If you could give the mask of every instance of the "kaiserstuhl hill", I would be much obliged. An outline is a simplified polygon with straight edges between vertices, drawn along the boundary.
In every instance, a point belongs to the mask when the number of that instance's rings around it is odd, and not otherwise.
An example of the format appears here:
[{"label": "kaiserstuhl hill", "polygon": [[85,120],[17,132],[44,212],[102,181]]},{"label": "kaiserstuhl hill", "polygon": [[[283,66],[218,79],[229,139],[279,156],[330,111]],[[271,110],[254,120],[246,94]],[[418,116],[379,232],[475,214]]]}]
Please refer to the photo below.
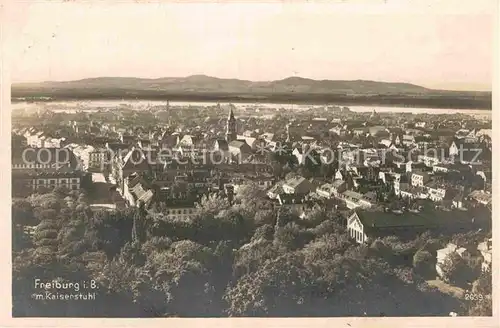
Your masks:
[{"label": "kaiserstuhl hill", "polygon": [[188,100],[196,101],[267,102],[322,103],[333,103],[345,105],[376,105],[444,108],[465,108],[492,109],[491,92],[434,90],[407,83],[393,83],[359,80],[352,81],[330,80],[315,80],[298,77],[292,77],[281,80],[261,82],[233,79],[223,79],[201,75],[194,75],[183,78],[170,77],[154,79],[148,79],[121,77],[105,77],[85,79],[76,81],[58,82],[26,83],[12,85],[12,100],[60,100],[75,99],[88,100],[111,99],[130,99],[169,100],[177,101]]}]

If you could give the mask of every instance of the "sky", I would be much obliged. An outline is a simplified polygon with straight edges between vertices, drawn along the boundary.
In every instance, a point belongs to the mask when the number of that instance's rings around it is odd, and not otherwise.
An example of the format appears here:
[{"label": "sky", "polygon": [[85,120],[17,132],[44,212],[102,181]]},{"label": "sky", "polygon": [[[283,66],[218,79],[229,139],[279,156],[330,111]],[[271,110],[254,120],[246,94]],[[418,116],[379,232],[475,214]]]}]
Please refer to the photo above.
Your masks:
[{"label": "sky", "polygon": [[383,1],[371,0],[334,3],[240,3],[236,4],[194,3],[184,4],[164,3],[42,2],[10,6],[6,39],[9,45],[10,74],[12,82],[59,81],[105,76],[118,76],[151,78],[166,77],[178,77],[201,74],[223,78],[234,78],[258,81],[275,80],[295,76],[317,79],[348,80],[373,80],[391,82],[408,82],[432,88],[463,90],[491,90],[493,59],[496,0],[461,1],[459,6],[455,0]]}]

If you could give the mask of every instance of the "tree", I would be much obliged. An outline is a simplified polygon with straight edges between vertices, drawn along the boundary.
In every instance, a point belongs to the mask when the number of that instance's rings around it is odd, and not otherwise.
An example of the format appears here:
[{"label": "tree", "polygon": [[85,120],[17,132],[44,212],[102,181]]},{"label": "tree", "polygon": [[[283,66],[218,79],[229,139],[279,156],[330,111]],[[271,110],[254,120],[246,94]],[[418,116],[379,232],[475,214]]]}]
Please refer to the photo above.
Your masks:
[{"label": "tree", "polygon": [[334,214],[317,204],[315,204],[311,210],[307,211],[305,218],[300,221],[306,224],[305,225],[310,227],[314,227],[326,220]]},{"label": "tree", "polygon": [[31,239],[27,233],[26,229],[30,229],[33,225],[34,226],[39,222],[36,218],[33,212],[33,208],[29,202],[25,200],[17,200],[12,203],[12,243],[13,251],[20,251],[26,248],[31,247]]},{"label": "tree", "polygon": [[473,284],[472,288],[472,292],[476,294],[487,295],[491,295],[492,293],[492,278],[491,271],[483,271],[478,278]]},{"label": "tree", "polygon": [[346,234],[337,234],[330,233],[321,236],[315,239],[306,245],[301,251],[304,256],[304,260],[306,264],[310,264],[316,266],[320,265],[326,261],[330,261],[334,259],[338,254],[342,255],[347,249],[353,245],[352,243]]},{"label": "tree", "polygon": [[145,266],[150,273],[149,277],[155,285],[160,287],[163,292],[169,294],[169,299],[167,303],[161,304],[157,304],[158,307],[166,306],[163,311],[183,316],[201,316],[214,315],[219,306],[216,302],[213,285],[213,270],[218,263],[215,255],[212,250],[194,242],[185,240],[173,243],[169,251],[163,252],[156,252],[149,256]]},{"label": "tree", "polygon": [[460,286],[464,286],[471,282],[474,278],[474,274],[473,270],[458,253],[452,251],[445,259],[443,264],[441,268],[442,270],[443,276],[442,276],[445,281],[453,283]]},{"label": "tree", "polygon": [[235,199],[238,204],[239,211],[245,214],[245,216],[254,216],[257,211],[271,208],[271,205],[268,200],[266,196],[265,190],[261,189],[257,184],[253,183],[248,183],[239,187],[236,192]]},{"label": "tree", "polygon": [[29,201],[22,199],[24,200],[17,200],[12,203],[12,221],[13,225],[32,226],[38,224],[38,219],[37,221],[33,212],[33,207]]},{"label": "tree", "polygon": [[34,233],[33,238],[34,244],[40,252],[49,256],[54,260],[57,253],[59,243],[58,242],[57,237],[60,229],[60,225],[55,218],[55,210],[46,210],[41,213],[41,222],[37,227]]},{"label": "tree", "polygon": [[255,240],[265,240],[272,241],[274,236],[274,230],[273,226],[269,224],[266,224],[261,226],[256,229],[254,234],[252,237],[252,241]]},{"label": "tree", "polygon": [[225,301],[228,303],[227,313],[232,316],[293,316],[300,312],[301,307],[310,290],[308,286],[310,281],[307,270],[305,269],[299,256],[292,253],[267,260],[254,272],[248,273],[244,275],[237,281],[235,285],[229,287],[224,296]]},{"label": "tree", "polygon": [[221,237],[217,239],[220,240],[233,241],[235,245],[240,245],[244,243],[251,238],[253,234],[255,229],[255,225],[252,217],[243,216],[242,213],[235,209],[221,210],[214,219],[220,221],[219,230],[220,228]]},{"label": "tree", "polygon": [[47,193],[49,194],[44,194],[40,195],[38,194],[32,195],[26,199],[31,203],[31,204],[33,208],[50,209],[57,211],[58,211],[64,206],[64,202],[62,198],[61,198],[57,195],[53,193]]},{"label": "tree", "polygon": [[233,280],[237,281],[244,275],[254,272],[260,268],[262,264],[267,260],[276,258],[280,254],[280,250],[274,246],[272,240],[268,240],[256,237],[254,238],[248,243],[239,248],[234,254],[233,271]]},{"label": "tree", "polygon": [[413,258],[413,265],[415,272],[419,274],[423,277],[432,277],[435,273],[435,259],[430,252],[422,249],[419,249],[415,254]]},{"label": "tree", "polygon": [[274,225],[276,221],[277,210],[273,209],[268,209],[266,210],[257,210],[255,213],[254,217],[254,221],[256,226],[266,225],[267,224]]},{"label": "tree", "polygon": [[467,315],[470,316],[492,316],[492,300],[491,295],[487,295],[487,297],[484,297],[483,300],[477,301],[470,301],[468,304],[467,311]]},{"label": "tree", "polygon": [[144,265],[146,260],[146,257],[143,251],[142,245],[137,241],[133,241],[132,243],[128,243],[123,246],[118,260],[123,263],[133,266],[140,267]]},{"label": "tree", "polygon": [[145,241],[146,237],[146,221],[145,223],[147,213],[146,212],[144,208],[144,204],[142,203],[141,203],[135,213],[133,218],[132,239],[135,242],[142,243]]},{"label": "tree", "polygon": [[199,216],[215,216],[220,210],[225,209],[230,207],[229,201],[226,199],[221,197],[216,194],[212,194],[210,195],[205,195],[201,198],[201,202],[197,206],[199,210]]},{"label": "tree", "polygon": [[276,218],[275,227],[276,225],[275,230],[280,227],[282,227],[286,225],[291,222],[297,221],[298,220],[298,216],[291,212],[288,208],[280,207],[277,214]]},{"label": "tree", "polygon": [[85,234],[89,235],[89,239],[96,243],[102,251],[104,251],[110,260],[120,253],[122,246],[128,242],[132,241],[133,219],[136,210],[132,209],[126,209],[124,210],[118,210],[113,212],[103,211],[96,212],[89,221],[89,226]]},{"label": "tree", "polygon": [[62,186],[58,186],[60,187],[56,187],[52,192],[60,197],[63,197],[67,195],[69,191],[66,187]]},{"label": "tree", "polygon": [[308,230],[316,237],[316,238],[324,235],[333,233],[336,234],[343,234],[345,229],[344,228],[338,221],[330,220],[326,220],[321,223],[315,227]]},{"label": "tree", "polygon": [[373,252],[375,254],[380,257],[386,258],[387,259],[393,255],[392,249],[388,246],[381,240],[377,239],[372,242],[370,248]]},{"label": "tree", "polygon": [[308,231],[302,228],[294,222],[291,222],[282,227],[276,227],[274,231],[274,242],[276,246],[288,250],[294,250],[302,248],[306,244],[313,239],[313,235]]}]

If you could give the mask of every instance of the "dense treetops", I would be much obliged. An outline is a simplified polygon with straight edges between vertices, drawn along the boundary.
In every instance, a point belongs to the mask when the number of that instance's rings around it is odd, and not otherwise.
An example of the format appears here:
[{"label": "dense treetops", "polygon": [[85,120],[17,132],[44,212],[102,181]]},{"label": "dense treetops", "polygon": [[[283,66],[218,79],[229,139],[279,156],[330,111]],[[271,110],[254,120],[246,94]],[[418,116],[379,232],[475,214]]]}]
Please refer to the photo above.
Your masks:
[{"label": "dense treetops", "polygon": [[[142,207],[108,212],[95,212],[89,209],[86,195],[60,190],[13,202],[13,307],[15,316],[52,316],[159,317],[178,316],[199,317],[222,316],[314,316],[447,315],[451,311],[467,314],[491,314],[491,302],[481,305],[464,302],[430,287],[425,281],[432,272],[436,250],[450,241],[450,237],[425,234],[414,240],[403,241],[394,236],[376,240],[367,246],[354,243],[345,231],[340,213],[317,206],[302,218],[284,209],[277,210],[263,200],[260,190],[251,184],[238,191],[232,204],[217,196],[206,197],[200,202],[198,214],[191,220],[169,220],[160,207],[153,211]],[[72,302],[35,300],[30,296],[38,291],[33,288],[34,277],[49,280],[74,281],[93,280],[99,287],[94,301],[81,302],[75,307]],[[473,284],[478,292],[491,295],[491,276],[484,274]],[[450,280],[456,280],[457,264],[453,261],[447,270]],[[485,238],[476,233],[475,238]]]}]

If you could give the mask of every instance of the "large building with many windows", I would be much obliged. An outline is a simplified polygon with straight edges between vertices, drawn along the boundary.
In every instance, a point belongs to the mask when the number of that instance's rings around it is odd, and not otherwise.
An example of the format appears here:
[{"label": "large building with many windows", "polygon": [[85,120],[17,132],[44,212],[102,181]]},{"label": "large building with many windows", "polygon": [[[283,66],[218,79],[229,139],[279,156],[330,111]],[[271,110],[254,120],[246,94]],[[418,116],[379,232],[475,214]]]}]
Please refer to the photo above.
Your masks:
[{"label": "large building with many windows", "polygon": [[15,196],[25,196],[36,192],[40,192],[54,189],[58,187],[63,187],[69,190],[79,190],[81,187],[83,178],[84,178],[83,172],[76,170],[72,171],[36,172],[12,172],[12,191]]},{"label": "large building with many windows", "polygon": [[25,196],[35,192],[43,191],[53,189],[59,187],[64,187],[70,190],[80,190],[84,175],[74,154],[70,149],[64,148],[18,148],[12,150],[12,189],[13,195],[20,196]]}]

